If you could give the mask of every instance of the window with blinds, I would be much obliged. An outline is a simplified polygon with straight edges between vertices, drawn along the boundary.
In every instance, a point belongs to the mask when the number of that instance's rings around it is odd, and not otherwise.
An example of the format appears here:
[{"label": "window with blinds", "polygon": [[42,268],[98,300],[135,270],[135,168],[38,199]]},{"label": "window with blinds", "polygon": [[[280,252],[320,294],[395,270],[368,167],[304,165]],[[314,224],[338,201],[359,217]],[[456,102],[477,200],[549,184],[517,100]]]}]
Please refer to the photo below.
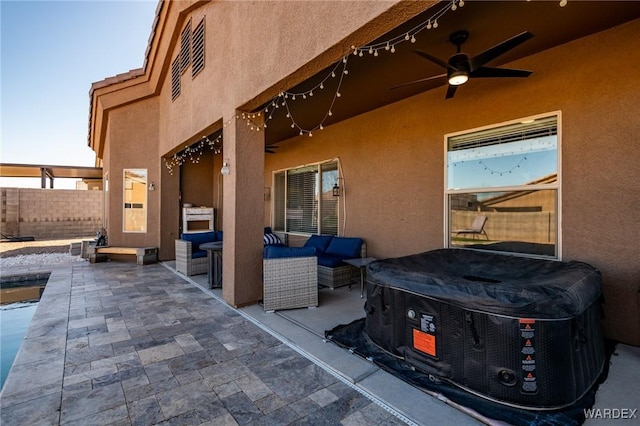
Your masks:
[{"label": "window with blinds", "polygon": [[273,229],[279,231],[306,234],[338,235],[338,203],[339,197],[332,197],[332,187],[337,182],[338,172],[338,163],[333,161],[319,164],[280,171],[274,174],[274,189],[273,194],[274,212]]},{"label": "window with blinds", "polygon": [[[446,167],[445,202],[447,213],[448,246],[516,253],[534,256],[559,258],[558,227],[559,208],[560,204],[559,114],[510,123],[492,128],[473,131],[446,137]],[[484,223],[481,230],[473,225]]]},{"label": "window with blinds", "polygon": [[192,43],[193,43],[193,54],[192,75],[192,79],[204,68],[205,62],[205,22],[203,18],[194,30]]}]

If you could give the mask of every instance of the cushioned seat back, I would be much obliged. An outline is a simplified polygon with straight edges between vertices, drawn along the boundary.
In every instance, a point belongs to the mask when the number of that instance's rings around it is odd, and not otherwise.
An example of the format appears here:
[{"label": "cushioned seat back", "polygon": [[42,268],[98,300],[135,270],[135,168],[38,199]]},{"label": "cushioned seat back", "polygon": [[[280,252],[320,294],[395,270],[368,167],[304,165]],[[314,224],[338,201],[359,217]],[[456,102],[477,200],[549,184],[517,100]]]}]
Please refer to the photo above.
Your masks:
[{"label": "cushioned seat back", "polygon": [[316,251],[315,247],[290,247],[269,245],[264,247],[263,256],[266,259],[284,258],[297,257],[310,257],[316,255]]},{"label": "cushioned seat back", "polygon": [[219,241],[217,239],[217,232],[221,231],[209,231],[211,232],[187,233],[182,235],[180,239],[191,242],[195,249],[198,249],[199,245],[209,242]]},{"label": "cushioned seat back", "polygon": [[311,235],[307,241],[305,242],[304,247],[315,247],[318,253],[319,254],[325,252],[331,242],[335,238],[331,236],[321,235]]},{"label": "cushioned seat back", "polygon": [[325,252],[327,254],[338,256],[342,256],[343,259],[357,258],[361,257],[361,247],[363,242],[361,238],[333,237],[331,241]]}]

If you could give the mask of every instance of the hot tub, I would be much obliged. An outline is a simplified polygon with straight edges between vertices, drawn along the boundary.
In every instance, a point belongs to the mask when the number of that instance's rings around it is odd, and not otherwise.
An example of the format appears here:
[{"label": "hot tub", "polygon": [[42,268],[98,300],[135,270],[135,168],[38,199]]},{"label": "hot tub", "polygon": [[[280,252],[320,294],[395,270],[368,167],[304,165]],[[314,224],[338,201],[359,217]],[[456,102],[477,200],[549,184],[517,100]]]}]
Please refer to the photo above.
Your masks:
[{"label": "hot tub", "polygon": [[569,406],[583,396],[596,381],[604,366],[605,353],[600,321],[601,276],[598,270],[585,263],[543,260],[460,249],[442,249],[409,256],[378,261],[369,265],[367,272],[367,293],[365,330],[370,339],[384,350],[402,358],[418,370],[456,385],[485,398],[508,405],[530,409],[547,410]]}]

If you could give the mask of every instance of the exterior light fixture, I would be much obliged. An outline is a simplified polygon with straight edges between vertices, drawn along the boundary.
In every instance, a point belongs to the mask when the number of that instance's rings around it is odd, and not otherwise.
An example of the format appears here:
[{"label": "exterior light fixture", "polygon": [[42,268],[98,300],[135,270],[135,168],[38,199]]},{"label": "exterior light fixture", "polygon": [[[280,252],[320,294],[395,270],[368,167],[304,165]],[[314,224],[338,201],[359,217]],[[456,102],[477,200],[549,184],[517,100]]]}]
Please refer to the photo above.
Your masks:
[{"label": "exterior light fixture", "polygon": [[230,174],[229,159],[225,159],[223,163],[223,165],[220,172],[221,172],[221,174],[226,176]]},{"label": "exterior light fixture", "polygon": [[340,196],[340,188],[338,185],[337,180],[332,189],[332,194],[335,198],[336,197]]}]

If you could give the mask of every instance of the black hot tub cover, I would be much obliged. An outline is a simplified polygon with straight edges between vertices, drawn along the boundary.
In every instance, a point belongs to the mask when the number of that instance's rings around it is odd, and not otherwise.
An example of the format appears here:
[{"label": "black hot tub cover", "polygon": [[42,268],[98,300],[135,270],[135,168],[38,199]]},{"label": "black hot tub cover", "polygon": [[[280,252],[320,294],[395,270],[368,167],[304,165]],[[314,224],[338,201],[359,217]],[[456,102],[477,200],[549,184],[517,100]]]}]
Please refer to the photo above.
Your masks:
[{"label": "black hot tub cover", "polygon": [[570,318],[580,314],[601,296],[601,277],[599,271],[586,263],[575,261],[566,262],[529,258],[462,249],[441,249],[403,257],[381,260],[368,265],[367,280],[380,286],[399,289],[471,309],[492,313],[519,317],[526,316],[544,319]]}]

